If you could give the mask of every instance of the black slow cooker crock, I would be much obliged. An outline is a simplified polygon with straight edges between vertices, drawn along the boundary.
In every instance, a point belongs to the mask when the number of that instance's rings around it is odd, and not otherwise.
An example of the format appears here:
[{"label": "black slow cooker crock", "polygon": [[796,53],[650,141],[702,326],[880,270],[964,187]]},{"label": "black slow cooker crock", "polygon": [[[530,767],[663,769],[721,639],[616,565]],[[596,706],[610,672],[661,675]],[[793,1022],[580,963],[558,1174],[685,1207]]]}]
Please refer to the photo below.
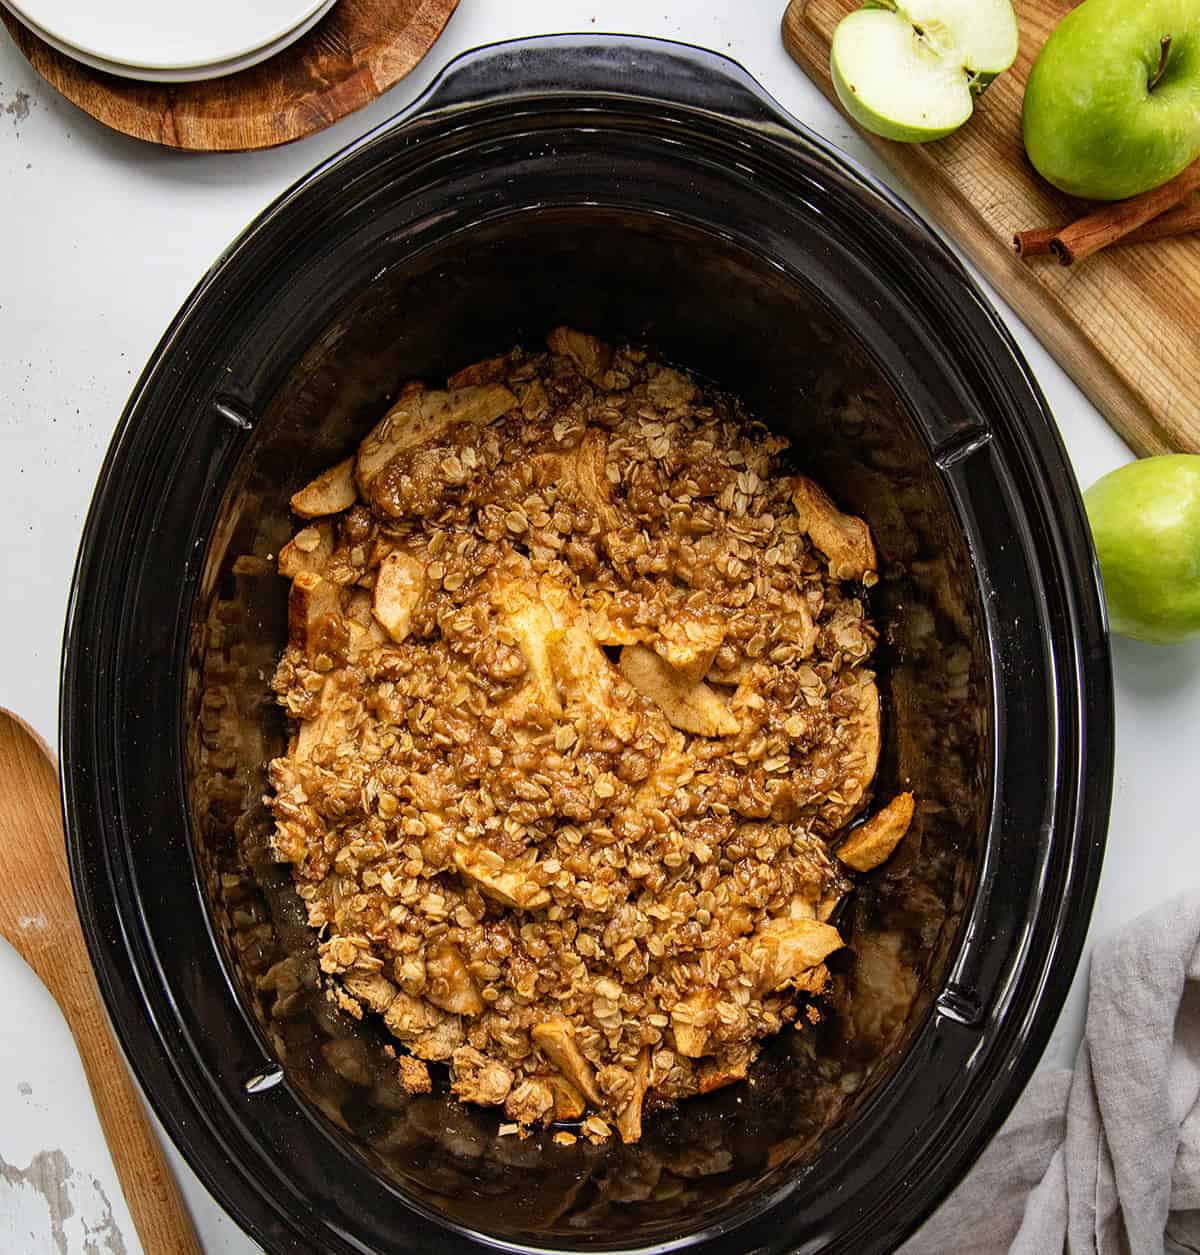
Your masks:
[{"label": "black slow cooker crock", "polygon": [[[65,803],[74,886],[101,987],[123,1045],[159,1117],[205,1184],[269,1252],[424,1254],[472,1249],[878,1252],[894,1248],[956,1183],[1010,1108],[1048,1038],[1080,953],[1100,866],[1112,775],[1112,712],[1106,632],[1085,518],[1070,467],[1045,404],[998,317],[940,240],[899,200],[784,113],[731,61],[682,45],[612,37],[554,37],[489,47],[458,59],[412,109],[363,138],[282,195],[230,248],[181,310],[136,387],[105,462],[82,542],[68,622],[61,713]],[[886,730],[879,791],[913,790],[918,817],[898,856],[863,881],[841,926],[850,939],[823,1023],[773,1040],[747,1083],[651,1117],[637,1146],[499,1136],[496,1114],[401,1090],[382,1033],[329,1003],[290,879],[269,857],[263,764],[286,739],[268,684],[284,635],[285,590],[272,561],[289,532],[288,495],[352,448],[405,379],[433,379],[516,342],[535,344],[558,322],[638,342],[733,391],[793,442],[795,461],[874,528],[883,578],[872,592]]]}]

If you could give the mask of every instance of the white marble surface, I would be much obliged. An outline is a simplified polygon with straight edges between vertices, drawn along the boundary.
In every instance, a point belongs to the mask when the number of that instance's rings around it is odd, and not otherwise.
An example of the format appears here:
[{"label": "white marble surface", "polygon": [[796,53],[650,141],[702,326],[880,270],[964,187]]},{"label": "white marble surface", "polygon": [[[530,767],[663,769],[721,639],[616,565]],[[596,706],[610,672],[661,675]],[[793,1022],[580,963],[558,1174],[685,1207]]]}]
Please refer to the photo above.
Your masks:
[{"label": "white marble surface", "polygon": [[[0,703],[26,716],[48,739],[55,736],[60,632],[77,541],[97,471],[130,386],[172,315],[210,262],[252,216],[305,170],[408,103],[454,53],[493,39],[557,30],[622,31],[689,40],[739,59],[795,115],[886,177],[878,163],[785,55],[777,33],[782,0],[508,0],[465,0],[424,65],[383,99],[318,136],[267,153],[210,157],[177,154],[113,134],[92,121],[38,80],[4,34],[0,34],[0,578]],[[0,941],[0,1250],[7,1255],[106,1255],[139,1251],[68,1034],[51,1000],[23,964]],[[1103,937],[1135,914],[1200,880],[1200,838],[1195,824],[1195,775],[1200,756],[1200,645],[1160,649],[1118,642],[1115,648],[1118,730],[1117,776],[1110,843],[1090,939]],[[1019,321],[1004,311],[1055,412],[1081,483],[1086,485],[1131,455]],[[175,1157],[184,1189],[209,1255],[243,1255],[255,1249]],[[1070,1063],[1079,1035],[1087,991],[1083,968],[1044,1062]],[[62,1180],[73,1212],[55,1235],[43,1184]]]}]

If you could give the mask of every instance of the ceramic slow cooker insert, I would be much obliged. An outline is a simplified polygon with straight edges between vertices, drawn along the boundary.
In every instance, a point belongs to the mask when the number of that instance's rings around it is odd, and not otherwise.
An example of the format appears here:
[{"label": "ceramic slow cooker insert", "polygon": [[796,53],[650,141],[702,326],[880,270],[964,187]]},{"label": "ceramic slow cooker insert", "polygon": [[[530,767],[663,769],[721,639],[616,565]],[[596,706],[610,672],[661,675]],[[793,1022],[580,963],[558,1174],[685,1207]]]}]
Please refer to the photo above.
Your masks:
[{"label": "ceramic slow cooker insert", "polygon": [[[486,1249],[878,1252],[893,1248],[953,1186],[1006,1114],[1047,1041],[1079,955],[1098,875],[1112,779],[1112,714],[1106,633],[1086,525],[1073,476],[1046,406],[998,317],[944,245],[896,198],[785,114],[733,62],[686,46],[611,37],[553,37],[486,48],[457,60],[412,109],[363,138],[284,194],[233,245],[188,300],[139,381],[110,450],[87,524],[73,593],[63,674],[62,761],[73,878],[101,986],[124,1046],[164,1125],[221,1203],[271,1252],[417,1253]],[[904,850],[858,889],[826,1023],[773,1041],[747,1083],[650,1117],[637,1146],[498,1137],[496,1114],[400,1090],[378,1029],[350,1021],[323,997],[308,929],[288,877],[269,857],[264,765],[287,738],[268,683],[285,634],[286,585],[273,573],[293,490],[354,447],[405,379],[433,379],[516,342],[535,343],[558,322],[640,342],[741,396],[761,419],[792,439],[798,461],[873,528],[882,567],[872,599],[886,730],[878,790],[912,788],[920,807]]]}]

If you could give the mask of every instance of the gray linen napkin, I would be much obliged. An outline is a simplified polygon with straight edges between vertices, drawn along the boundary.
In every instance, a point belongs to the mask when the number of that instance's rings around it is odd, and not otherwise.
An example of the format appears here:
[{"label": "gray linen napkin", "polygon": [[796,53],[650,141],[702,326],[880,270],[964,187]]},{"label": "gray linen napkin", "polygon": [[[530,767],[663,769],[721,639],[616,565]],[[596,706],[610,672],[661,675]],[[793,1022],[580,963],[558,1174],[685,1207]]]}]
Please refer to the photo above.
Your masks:
[{"label": "gray linen napkin", "polygon": [[1043,1071],[1034,1077],[1009,1118],[960,1187],[899,1252],[908,1255],[1161,1255],[1167,1238],[1183,1250],[1200,1252],[1200,894],[1191,892],[1140,917],[1118,935],[1097,945],[1092,959],[1086,1031],[1074,1071]]}]

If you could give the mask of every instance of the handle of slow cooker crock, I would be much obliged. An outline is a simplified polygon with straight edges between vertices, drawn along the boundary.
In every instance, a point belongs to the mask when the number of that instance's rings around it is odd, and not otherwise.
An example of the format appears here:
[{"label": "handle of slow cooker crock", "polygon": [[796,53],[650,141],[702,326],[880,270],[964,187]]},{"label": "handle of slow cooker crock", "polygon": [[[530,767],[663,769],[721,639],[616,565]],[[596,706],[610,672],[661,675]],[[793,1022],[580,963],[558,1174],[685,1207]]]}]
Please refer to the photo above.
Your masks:
[{"label": "handle of slow cooker crock", "polygon": [[720,54],[687,44],[645,37],[597,34],[566,34],[535,37],[487,45],[464,53],[449,64],[412,108],[392,121],[399,125],[423,114],[476,106],[500,99],[511,101],[549,96],[608,96],[686,106],[741,122],[768,121],[797,126],[738,63]]}]

